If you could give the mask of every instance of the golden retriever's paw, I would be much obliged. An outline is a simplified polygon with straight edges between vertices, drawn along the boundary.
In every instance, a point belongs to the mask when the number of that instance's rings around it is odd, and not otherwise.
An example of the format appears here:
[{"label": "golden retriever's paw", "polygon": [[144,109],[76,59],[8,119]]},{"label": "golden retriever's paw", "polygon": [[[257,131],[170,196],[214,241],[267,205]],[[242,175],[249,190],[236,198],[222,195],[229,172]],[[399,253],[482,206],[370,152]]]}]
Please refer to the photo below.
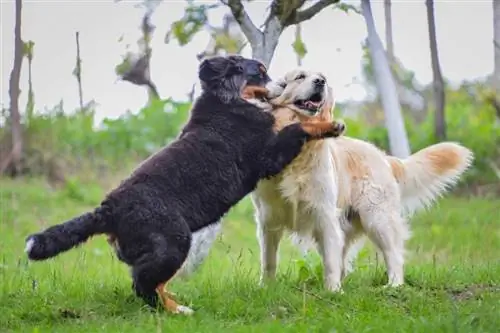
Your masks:
[{"label": "golden retriever's paw", "polygon": [[336,279],[333,278],[328,276],[325,276],[324,285],[325,289],[332,293],[337,294],[341,294],[345,293],[343,291],[341,282]]},{"label": "golden retriever's paw", "polygon": [[334,286],[326,286],[326,289],[330,292],[334,294],[342,295],[344,294],[344,290],[342,289],[341,285],[338,285]]},{"label": "golden retriever's paw", "polygon": [[383,286],[384,289],[398,289],[403,287],[405,285],[402,283],[388,283]]}]

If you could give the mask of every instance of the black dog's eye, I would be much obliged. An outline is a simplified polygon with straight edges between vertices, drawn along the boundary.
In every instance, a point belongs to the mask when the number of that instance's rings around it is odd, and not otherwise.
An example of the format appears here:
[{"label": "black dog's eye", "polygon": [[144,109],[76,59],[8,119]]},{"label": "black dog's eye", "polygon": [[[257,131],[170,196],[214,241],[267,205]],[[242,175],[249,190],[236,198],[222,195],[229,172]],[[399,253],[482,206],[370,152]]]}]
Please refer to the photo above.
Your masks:
[{"label": "black dog's eye", "polygon": [[295,79],[296,80],[302,80],[306,78],[305,74],[300,74],[296,76]]}]

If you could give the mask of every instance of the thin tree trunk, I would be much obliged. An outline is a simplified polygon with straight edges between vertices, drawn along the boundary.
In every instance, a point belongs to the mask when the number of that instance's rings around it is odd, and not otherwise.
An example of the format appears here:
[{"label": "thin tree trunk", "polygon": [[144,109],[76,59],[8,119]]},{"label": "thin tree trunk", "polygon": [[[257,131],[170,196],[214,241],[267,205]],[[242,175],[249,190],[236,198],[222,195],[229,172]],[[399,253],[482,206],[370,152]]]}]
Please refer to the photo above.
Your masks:
[{"label": "thin tree trunk", "polygon": [[368,33],[368,43],[373,63],[375,78],[384,111],[386,124],[389,134],[389,142],[391,153],[395,156],[402,158],[407,158],[410,154],[410,149],[397,92],[395,82],[392,76],[391,72],[384,48],[376,31],[370,4],[370,0],[362,0],[362,10]]},{"label": "thin tree trunk", "polygon": [[11,122],[12,144],[12,151],[11,155],[12,171],[14,176],[18,175],[21,171],[21,163],[23,147],[22,137],[21,118],[19,108],[19,100],[20,90],[19,86],[20,82],[20,78],[23,56],[23,42],[21,36],[22,4],[22,0],[15,0],[15,34],[14,57],[14,61],[13,68],[10,75],[9,88]]},{"label": "thin tree trunk", "polygon": [[148,93],[148,104],[150,105],[155,100],[159,99],[159,95],[156,86],[151,79],[150,64],[152,53],[152,49],[150,44],[154,27],[151,25],[150,20],[152,13],[151,11],[147,11],[143,18],[141,28],[143,35],[144,48],[143,52],[146,57],[147,61],[145,71],[145,76],[147,81]]},{"label": "thin tree trunk", "polygon": [[32,83],[32,54],[28,56],[28,99],[26,111],[26,117],[28,120],[28,122],[32,120],[33,115],[34,111],[34,95]]},{"label": "thin tree trunk", "polygon": [[394,61],[395,58],[394,53],[393,32],[392,27],[392,21],[391,4],[391,0],[384,0],[385,23],[385,29],[386,45],[388,58],[391,65]]},{"label": "thin tree trunk", "polygon": [[275,50],[279,40],[279,35],[277,40],[267,37],[262,38],[264,42],[261,44],[251,44],[252,54],[252,58],[258,60],[267,67],[269,68],[271,62],[274,55]]},{"label": "thin tree trunk", "polygon": [[77,53],[76,76],[78,84],[79,98],[80,109],[82,112],[84,108],[83,99],[83,91],[82,87],[81,70],[82,70],[81,63],[80,48],[79,33],[78,30],[75,34]]},{"label": "thin tree trunk", "polygon": [[[250,43],[252,51],[252,55],[253,59],[260,60],[268,69],[271,62],[280,37],[283,30],[283,26],[277,17],[272,17],[267,23],[266,27],[262,33],[257,31],[255,36],[250,39],[248,35],[246,36]],[[242,29],[244,33],[246,29]]]},{"label": "thin tree trunk", "polygon": [[[493,0],[493,25],[494,29],[493,33],[494,53],[494,63],[493,84],[495,92],[495,105],[500,105],[500,1],[496,0]],[[496,107],[498,120],[500,118],[500,107]]]},{"label": "thin tree trunk", "polygon": [[433,84],[435,108],[435,135],[436,139],[441,141],[446,139],[445,105],[445,98],[444,83],[441,71],[438,54],[435,23],[434,10],[434,4],[433,0],[426,0],[429,36],[432,67],[433,75]]}]

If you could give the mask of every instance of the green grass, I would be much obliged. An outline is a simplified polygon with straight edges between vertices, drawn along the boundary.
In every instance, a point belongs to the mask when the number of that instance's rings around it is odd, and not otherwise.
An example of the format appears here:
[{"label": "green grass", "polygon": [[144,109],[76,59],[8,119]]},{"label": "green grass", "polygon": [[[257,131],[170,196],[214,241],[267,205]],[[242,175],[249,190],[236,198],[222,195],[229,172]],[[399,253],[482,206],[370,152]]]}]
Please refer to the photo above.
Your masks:
[{"label": "green grass", "polygon": [[200,270],[187,280],[174,281],[171,288],[185,305],[191,305],[197,312],[191,317],[175,316],[163,312],[152,313],[132,294],[127,266],[116,260],[103,237],[96,237],[80,248],[46,262],[28,263],[23,252],[25,235],[79,214],[99,202],[104,192],[96,186],[87,186],[82,190],[76,181],[55,192],[42,182],[35,180],[11,181],[0,178],[0,332],[308,332],[497,332],[500,325],[500,200],[462,199],[444,199],[431,211],[420,214],[412,220],[413,236],[408,245],[409,257],[405,275],[407,285],[397,290],[383,289],[386,278],[384,265],[370,245],[361,253],[357,270],[344,281],[344,295],[332,295],[322,289],[318,257],[314,256],[304,262],[296,250],[287,242],[282,246],[278,282],[263,288],[258,288],[259,256],[250,201],[244,199],[224,221],[224,232]]}]

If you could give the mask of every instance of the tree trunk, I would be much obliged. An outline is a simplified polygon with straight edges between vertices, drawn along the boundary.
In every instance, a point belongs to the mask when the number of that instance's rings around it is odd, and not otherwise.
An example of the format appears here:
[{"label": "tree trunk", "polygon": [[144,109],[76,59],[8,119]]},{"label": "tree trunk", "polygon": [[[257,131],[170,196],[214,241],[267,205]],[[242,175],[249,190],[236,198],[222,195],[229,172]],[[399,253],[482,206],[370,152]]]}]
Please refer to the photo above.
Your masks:
[{"label": "tree trunk", "polygon": [[32,54],[28,59],[28,98],[26,110],[26,117],[28,122],[32,120],[34,112],[34,94],[32,82]]},{"label": "tree trunk", "polygon": [[[496,100],[495,104],[500,105],[500,1],[496,0],[493,0],[493,23],[494,29],[493,33],[494,53],[494,64],[493,83],[495,92]],[[497,108],[497,115],[500,120],[500,108]]]},{"label": "tree trunk", "polygon": [[[265,28],[263,33],[257,35],[252,38],[245,34],[251,46],[252,52],[252,58],[261,61],[268,69],[271,62],[280,37],[283,30],[281,23],[277,17],[272,17],[268,22]],[[244,33],[245,33],[245,29],[242,29]]]},{"label": "tree trunk", "polygon": [[84,107],[83,100],[83,93],[81,75],[81,69],[82,71],[81,63],[80,48],[79,33],[78,30],[75,34],[77,51],[76,76],[78,85],[79,99],[80,111],[83,111]]},{"label": "tree trunk", "polygon": [[385,51],[375,28],[370,2],[369,0],[362,0],[362,10],[368,33],[368,43],[373,63],[376,83],[384,110],[386,126],[389,133],[389,142],[391,154],[400,158],[407,158],[410,154],[410,149],[404,123],[395,83],[393,79]]},{"label": "tree trunk", "polygon": [[386,46],[388,58],[391,66],[394,61],[395,56],[394,55],[394,48],[393,37],[392,24],[391,1],[392,0],[384,0],[385,23]]},{"label": "tree trunk", "polygon": [[434,11],[434,4],[433,0],[426,0],[429,36],[432,67],[433,75],[433,84],[435,108],[435,135],[436,139],[441,141],[446,139],[445,103],[445,98],[444,83],[441,71],[438,54],[436,34]]},{"label": "tree trunk", "polygon": [[252,54],[252,58],[261,61],[268,69],[274,55],[274,52],[277,46],[279,39],[279,34],[276,39],[269,37],[264,37],[262,43],[256,44],[251,44]]},{"label": "tree trunk", "polygon": [[21,163],[23,147],[22,137],[21,118],[19,108],[19,101],[20,90],[19,86],[21,69],[23,57],[23,42],[21,36],[21,28],[22,0],[15,0],[15,34],[14,57],[14,61],[13,68],[10,75],[9,88],[11,122],[12,144],[11,160],[13,176],[19,175],[21,171]]},{"label": "tree trunk", "polygon": [[270,13],[265,22],[263,31],[256,27],[245,10],[241,0],[226,0],[228,1],[221,1],[229,7],[234,18],[240,26],[241,30],[250,44],[252,49],[252,58],[260,61],[267,67],[269,67],[282,32],[286,27],[300,23],[311,19],[320,12],[327,7],[338,3],[341,0],[320,0],[302,10],[298,10],[305,4],[306,0],[290,1],[282,1],[274,0],[270,2]]}]

